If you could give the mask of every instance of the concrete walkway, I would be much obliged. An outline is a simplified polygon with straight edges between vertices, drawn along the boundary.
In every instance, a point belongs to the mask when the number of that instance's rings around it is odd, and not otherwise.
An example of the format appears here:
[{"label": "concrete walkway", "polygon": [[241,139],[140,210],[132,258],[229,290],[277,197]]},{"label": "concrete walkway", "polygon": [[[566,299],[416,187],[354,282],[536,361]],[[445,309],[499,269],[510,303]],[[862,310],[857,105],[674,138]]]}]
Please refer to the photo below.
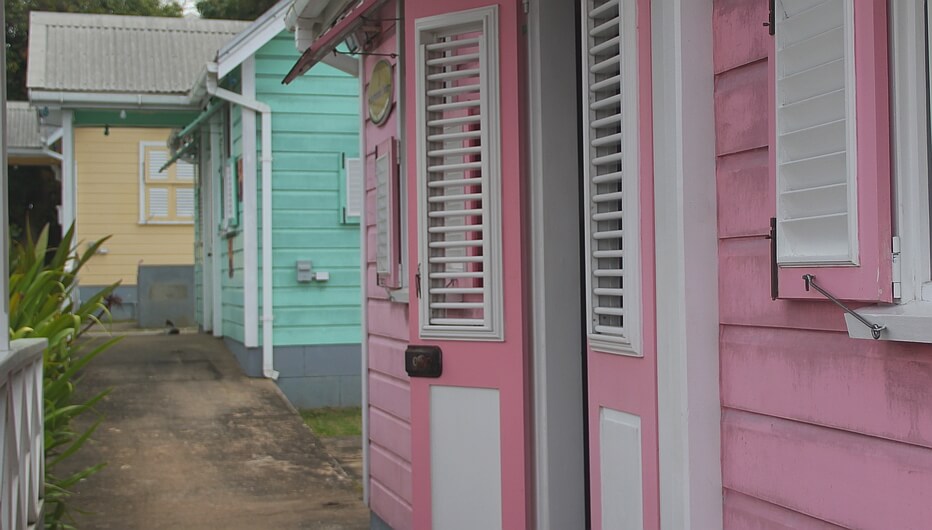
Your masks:
[{"label": "concrete walkway", "polygon": [[128,336],[90,365],[80,387],[83,395],[111,387],[113,391],[97,408],[106,417],[93,440],[68,466],[82,467],[105,461],[107,468],[78,485],[72,505],[91,514],[77,516],[78,529],[173,529],[368,529],[368,512],[361,501],[361,486],[332,458],[270,381],[246,378],[222,342],[207,335],[183,334],[152,336]]}]

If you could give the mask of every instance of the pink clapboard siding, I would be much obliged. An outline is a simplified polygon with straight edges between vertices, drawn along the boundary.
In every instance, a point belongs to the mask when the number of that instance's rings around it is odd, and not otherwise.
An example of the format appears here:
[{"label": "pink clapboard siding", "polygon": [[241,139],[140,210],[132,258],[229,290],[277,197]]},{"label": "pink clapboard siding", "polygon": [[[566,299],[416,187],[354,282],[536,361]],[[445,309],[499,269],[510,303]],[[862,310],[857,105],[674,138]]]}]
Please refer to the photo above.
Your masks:
[{"label": "pink clapboard siding", "polygon": [[[386,123],[378,127],[366,119],[364,129],[364,148],[366,179],[367,292],[368,402],[367,412],[369,423],[369,483],[370,509],[395,530],[406,530],[412,527],[410,385],[404,369],[404,353],[409,339],[407,304],[390,301],[386,290],[376,284],[375,221],[376,182],[374,176],[375,147],[390,137],[398,135],[397,107]],[[382,18],[385,31],[384,36],[375,53],[395,53],[397,42],[393,20],[396,16],[396,1],[390,1],[385,4],[376,18]],[[361,74],[366,77],[381,56],[366,56]],[[395,96],[397,101],[400,94],[396,75]]]},{"label": "pink clapboard siding", "polygon": [[714,0],[713,20],[720,287],[721,345],[722,445],[725,527],[731,529],[810,528],[827,529],[841,527],[872,529],[929,528],[932,523],[932,392],[932,346],[926,345],[852,340],[847,337],[842,312],[826,301],[770,301],[769,219],[774,213],[775,195],[769,176],[768,52],[771,38],[761,23],[767,19],[767,2],[756,0]]}]

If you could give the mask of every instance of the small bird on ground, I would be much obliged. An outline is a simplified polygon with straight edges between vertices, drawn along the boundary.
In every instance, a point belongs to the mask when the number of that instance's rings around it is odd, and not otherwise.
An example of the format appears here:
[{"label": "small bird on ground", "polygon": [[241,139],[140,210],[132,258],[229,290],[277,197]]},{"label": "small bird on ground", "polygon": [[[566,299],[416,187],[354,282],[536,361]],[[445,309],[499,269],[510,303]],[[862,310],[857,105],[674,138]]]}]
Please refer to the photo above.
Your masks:
[{"label": "small bird on ground", "polygon": [[173,335],[180,334],[180,331],[175,325],[172,321],[167,319],[165,323],[168,328],[169,328],[168,333],[168,334]]}]

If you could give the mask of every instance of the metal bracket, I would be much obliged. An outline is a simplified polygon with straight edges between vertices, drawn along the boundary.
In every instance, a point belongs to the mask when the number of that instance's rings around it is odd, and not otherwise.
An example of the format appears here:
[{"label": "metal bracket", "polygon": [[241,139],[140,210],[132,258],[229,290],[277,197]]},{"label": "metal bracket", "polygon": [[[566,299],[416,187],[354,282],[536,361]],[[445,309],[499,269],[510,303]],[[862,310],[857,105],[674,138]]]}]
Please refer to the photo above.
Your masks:
[{"label": "metal bracket", "polygon": [[771,276],[770,280],[771,294],[772,300],[776,300],[779,296],[779,268],[777,262],[777,222],[775,217],[770,219],[770,233],[765,238],[770,240],[770,251],[771,263],[770,272]]},{"label": "metal bracket", "polygon": [[811,274],[806,274],[801,277],[805,283],[806,292],[810,290],[810,286],[826,297],[828,299],[840,307],[870,329],[873,339],[880,339],[882,331],[888,328],[884,325],[876,324],[872,323],[856,312],[845,305],[839,300],[815,283],[815,276]]},{"label": "metal bracket", "polygon": [[776,25],[775,16],[775,0],[769,0],[769,15],[768,22],[764,22],[763,25],[764,27],[768,27],[768,31],[771,36],[775,35],[775,23]]}]

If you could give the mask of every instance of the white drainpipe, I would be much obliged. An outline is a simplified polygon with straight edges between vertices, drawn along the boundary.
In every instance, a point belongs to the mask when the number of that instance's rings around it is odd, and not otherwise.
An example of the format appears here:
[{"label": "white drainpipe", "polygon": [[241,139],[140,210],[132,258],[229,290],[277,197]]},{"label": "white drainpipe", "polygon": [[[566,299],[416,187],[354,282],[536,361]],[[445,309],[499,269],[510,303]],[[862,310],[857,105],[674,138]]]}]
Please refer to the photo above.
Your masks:
[{"label": "white drainpipe", "polygon": [[207,80],[207,92],[212,96],[254,111],[261,114],[261,135],[262,227],[262,253],[263,313],[261,317],[263,337],[262,346],[263,376],[273,380],[278,380],[279,374],[274,368],[272,297],[272,177],[272,123],[271,108],[266,104],[222,88],[218,86],[216,76],[216,63],[209,65],[209,74]]}]

